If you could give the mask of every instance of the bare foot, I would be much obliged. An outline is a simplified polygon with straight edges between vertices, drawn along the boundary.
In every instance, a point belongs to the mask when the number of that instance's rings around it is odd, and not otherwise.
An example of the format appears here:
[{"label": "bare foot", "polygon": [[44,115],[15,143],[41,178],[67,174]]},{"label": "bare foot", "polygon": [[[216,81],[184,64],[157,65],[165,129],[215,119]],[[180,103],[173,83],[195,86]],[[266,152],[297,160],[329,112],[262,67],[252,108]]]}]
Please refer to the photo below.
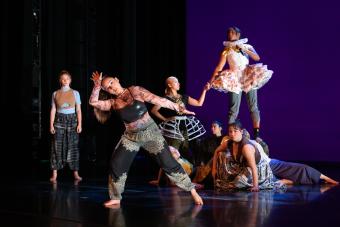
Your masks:
[{"label": "bare foot", "polygon": [[74,180],[74,185],[77,186],[80,184],[78,183],[82,180]]},{"label": "bare foot", "polygon": [[82,177],[78,176],[76,176],[75,175],[74,180],[79,182],[80,181],[82,180]]},{"label": "bare foot", "polygon": [[104,205],[105,207],[114,208],[119,208],[120,206],[120,200],[109,200],[105,202]]},{"label": "bare foot", "polygon": [[49,179],[51,183],[56,183],[57,181],[57,170],[53,170],[52,173],[52,177]]},{"label": "bare foot", "polygon": [[200,211],[201,211],[202,207],[201,205],[196,205],[198,206],[195,206],[192,208],[191,217],[194,218],[197,216]]},{"label": "bare foot", "polygon": [[325,181],[327,184],[331,184],[338,185],[339,183],[339,182],[334,180],[330,178],[326,178],[328,179],[325,179]]},{"label": "bare foot", "polygon": [[203,189],[204,187],[204,185],[202,184],[196,183],[192,183],[196,186],[194,187],[199,190],[199,189]]},{"label": "bare foot", "polygon": [[192,197],[196,205],[203,205],[203,201],[202,199],[196,191],[195,189],[192,189],[191,192]]},{"label": "bare foot", "polygon": [[320,186],[320,192],[323,193],[336,186],[334,185],[328,184],[324,184]]},{"label": "bare foot", "polygon": [[151,180],[153,181],[149,181],[149,184],[157,186],[159,186],[159,181],[157,180]]},{"label": "bare foot", "polygon": [[79,181],[83,180],[82,179],[79,175],[78,171],[76,169],[73,173],[74,177],[74,180]]},{"label": "bare foot", "polygon": [[295,183],[291,180],[287,179],[282,179],[278,181],[282,184],[288,185],[292,185]]},{"label": "bare foot", "polygon": [[322,179],[326,182],[324,183],[337,185],[340,183],[337,181],[333,180],[333,179],[322,174],[321,173],[320,179]]},{"label": "bare foot", "polygon": [[49,179],[51,183],[55,183],[53,184],[57,183],[57,178],[58,177],[54,176]]}]

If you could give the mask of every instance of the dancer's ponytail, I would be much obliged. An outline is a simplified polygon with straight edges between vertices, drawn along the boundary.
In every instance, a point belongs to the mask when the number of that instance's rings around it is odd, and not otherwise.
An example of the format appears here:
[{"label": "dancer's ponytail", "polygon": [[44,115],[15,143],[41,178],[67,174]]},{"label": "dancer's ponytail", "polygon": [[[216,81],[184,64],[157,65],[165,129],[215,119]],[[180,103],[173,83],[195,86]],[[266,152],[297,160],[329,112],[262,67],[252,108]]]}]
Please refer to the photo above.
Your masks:
[{"label": "dancer's ponytail", "polygon": [[[111,111],[103,111],[95,107],[94,108],[94,113],[97,120],[102,124],[104,124],[109,119],[111,115]],[[111,95],[108,93],[102,90],[101,90],[99,94],[99,100],[107,100],[111,98]]]}]

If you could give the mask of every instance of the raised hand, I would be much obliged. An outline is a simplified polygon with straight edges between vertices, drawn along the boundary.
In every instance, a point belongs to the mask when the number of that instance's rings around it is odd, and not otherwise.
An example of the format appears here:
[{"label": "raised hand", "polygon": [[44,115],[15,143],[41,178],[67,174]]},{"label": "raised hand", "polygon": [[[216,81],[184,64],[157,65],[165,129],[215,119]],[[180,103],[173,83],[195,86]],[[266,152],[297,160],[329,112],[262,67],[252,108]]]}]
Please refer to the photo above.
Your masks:
[{"label": "raised hand", "polygon": [[94,83],[96,86],[100,86],[101,85],[102,77],[102,73],[100,73],[97,71],[96,71],[92,73],[92,75],[91,79]]},{"label": "raised hand", "polygon": [[240,44],[238,45],[235,46],[244,52],[248,50],[246,46],[243,44]]},{"label": "raised hand", "polygon": [[211,86],[211,83],[207,82],[205,86],[204,87],[205,92],[206,91],[210,90]]}]

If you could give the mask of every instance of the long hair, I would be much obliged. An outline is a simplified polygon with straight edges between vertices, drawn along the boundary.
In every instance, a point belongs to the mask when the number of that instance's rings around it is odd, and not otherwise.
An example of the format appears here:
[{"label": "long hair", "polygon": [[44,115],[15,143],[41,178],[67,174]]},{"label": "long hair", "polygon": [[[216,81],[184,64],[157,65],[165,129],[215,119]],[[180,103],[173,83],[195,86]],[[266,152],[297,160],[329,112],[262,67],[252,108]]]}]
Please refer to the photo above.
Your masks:
[{"label": "long hair", "polygon": [[[94,108],[94,113],[97,120],[102,124],[104,124],[111,116],[111,111],[104,111],[99,109],[95,107]],[[99,100],[106,100],[114,98],[114,95],[112,95],[105,91],[101,89],[99,93]],[[105,78],[105,77],[101,80],[103,81]]]}]

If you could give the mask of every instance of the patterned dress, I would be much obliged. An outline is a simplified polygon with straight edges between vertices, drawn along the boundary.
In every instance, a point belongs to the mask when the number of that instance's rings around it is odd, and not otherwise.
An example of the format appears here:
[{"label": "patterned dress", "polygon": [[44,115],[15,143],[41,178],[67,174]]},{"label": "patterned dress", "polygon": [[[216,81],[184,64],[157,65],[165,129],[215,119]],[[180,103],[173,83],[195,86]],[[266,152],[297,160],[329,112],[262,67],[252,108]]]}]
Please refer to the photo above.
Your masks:
[{"label": "patterned dress", "polygon": [[[245,160],[243,156],[241,155],[235,159],[231,154],[231,151],[233,142],[229,140],[228,144],[228,148],[226,152],[220,152],[217,162],[217,173],[215,182],[215,186],[220,189],[226,189],[224,190],[235,189],[244,189],[252,187],[253,178],[252,173]],[[270,189],[274,188],[274,181],[275,179],[269,164],[270,159],[268,157],[264,152],[260,145],[254,141],[243,138],[239,146],[239,153],[241,153],[243,147],[247,144],[251,144],[255,149],[256,164],[257,168],[258,176],[258,185],[260,189]]]},{"label": "patterned dress", "polygon": [[[222,54],[226,57],[229,65],[229,69],[223,70],[219,74],[212,83],[212,87],[218,91],[227,92],[233,92],[237,94],[243,91],[248,92],[253,89],[255,90],[260,88],[269,81],[273,73],[273,71],[267,69],[267,66],[260,63],[249,65],[248,55],[242,51],[234,45],[227,45],[224,50]],[[242,44],[244,48],[256,53],[254,49],[251,45],[247,44]]]}]

